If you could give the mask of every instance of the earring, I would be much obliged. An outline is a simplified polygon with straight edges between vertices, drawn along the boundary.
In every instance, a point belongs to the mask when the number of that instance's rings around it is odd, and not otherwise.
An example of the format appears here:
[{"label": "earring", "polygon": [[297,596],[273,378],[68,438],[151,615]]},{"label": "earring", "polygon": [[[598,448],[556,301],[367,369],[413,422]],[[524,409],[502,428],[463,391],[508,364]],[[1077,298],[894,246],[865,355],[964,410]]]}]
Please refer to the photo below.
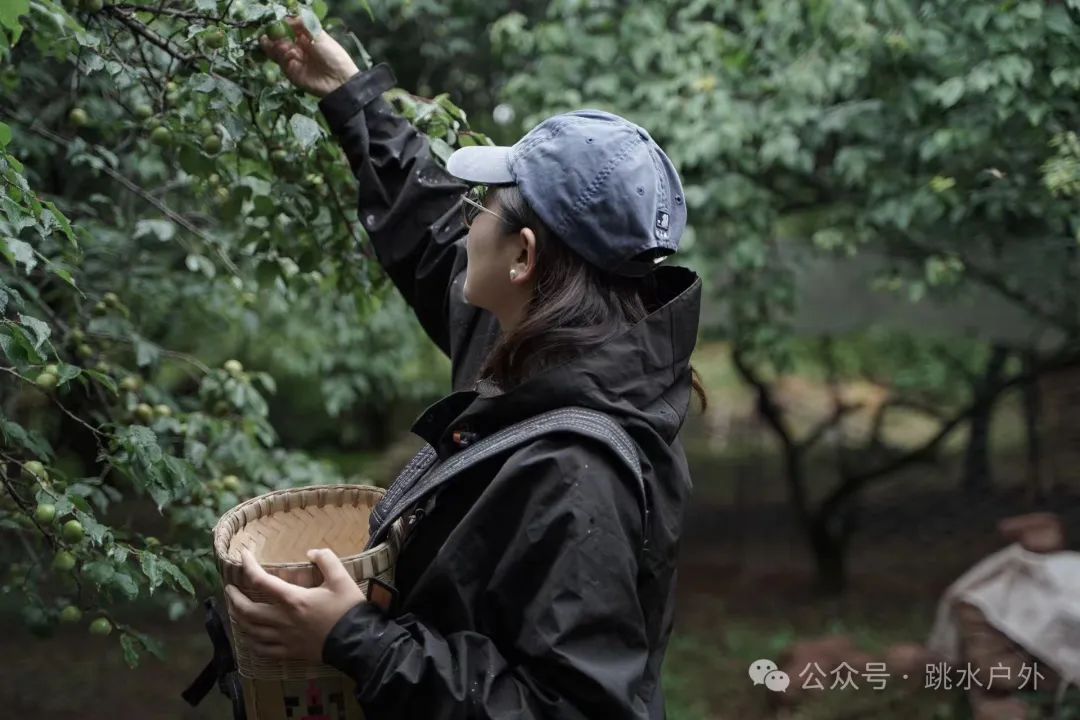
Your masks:
[{"label": "earring", "polygon": [[511,269],[510,272],[510,276],[511,280],[515,279],[516,278],[518,273],[516,269]]}]

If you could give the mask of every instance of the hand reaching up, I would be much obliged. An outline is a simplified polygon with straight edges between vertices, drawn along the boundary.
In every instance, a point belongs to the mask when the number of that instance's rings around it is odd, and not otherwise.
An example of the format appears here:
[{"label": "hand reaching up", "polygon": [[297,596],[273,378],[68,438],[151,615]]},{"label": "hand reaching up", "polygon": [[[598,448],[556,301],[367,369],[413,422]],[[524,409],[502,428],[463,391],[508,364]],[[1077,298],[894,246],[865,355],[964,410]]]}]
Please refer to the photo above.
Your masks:
[{"label": "hand reaching up", "polygon": [[295,16],[286,18],[293,31],[295,41],[288,38],[274,41],[264,34],[260,38],[261,47],[271,59],[279,64],[287,78],[296,86],[321,98],[343,84],[359,70],[347,51],[324,30],[314,37],[309,32],[300,18]]}]

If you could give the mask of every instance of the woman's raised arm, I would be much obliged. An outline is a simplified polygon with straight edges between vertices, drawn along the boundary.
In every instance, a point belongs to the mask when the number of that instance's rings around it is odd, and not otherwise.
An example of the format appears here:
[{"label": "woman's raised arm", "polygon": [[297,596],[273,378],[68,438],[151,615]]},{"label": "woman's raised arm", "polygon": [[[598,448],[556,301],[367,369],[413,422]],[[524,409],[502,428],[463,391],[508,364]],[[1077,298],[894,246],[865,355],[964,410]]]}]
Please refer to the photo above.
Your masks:
[{"label": "woman's raised arm", "polygon": [[396,84],[396,78],[385,63],[361,73],[341,46],[324,31],[313,39],[298,19],[292,19],[296,41],[263,39],[263,46],[269,56],[280,64],[287,77],[299,87],[320,96],[319,107],[343,149],[359,186],[358,215],[372,242],[379,261],[416,314],[425,331],[446,354],[454,359],[475,331],[478,311],[452,298],[454,280],[465,267],[464,237],[467,232],[460,218],[460,199],[467,186],[447,173],[432,156],[428,139],[384,100],[381,94]]}]

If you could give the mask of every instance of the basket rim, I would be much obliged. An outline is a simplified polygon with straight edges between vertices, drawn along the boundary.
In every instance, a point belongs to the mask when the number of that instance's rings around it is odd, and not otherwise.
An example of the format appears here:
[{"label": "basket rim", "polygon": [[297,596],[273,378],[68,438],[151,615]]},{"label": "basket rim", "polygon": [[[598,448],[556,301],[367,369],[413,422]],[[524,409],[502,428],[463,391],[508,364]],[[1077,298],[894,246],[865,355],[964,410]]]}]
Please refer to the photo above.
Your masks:
[{"label": "basket rim", "polygon": [[[246,507],[279,495],[292,494],[302,495],[313,491],[352,490],[361,490],[385,496],[386,489],[373,485],[339,483],[335,484],[312,485],[274,490],[243,501],[224,513],[217,521],[212,530],[213,546],[217,562],[236,568],[242,568],[242,562],[218,553],[219,534],[224,532],[223,523],[229,518],[242,512]],[[386,551],[389,545],[388,540],[384,541],[359,553],[338,557],[342,563],[351,563]],[[290,569],[311,567],[315,564],[310,561],[298,561],[296,562],[285,562],[259,563],[261,567],[271,569]]]}]

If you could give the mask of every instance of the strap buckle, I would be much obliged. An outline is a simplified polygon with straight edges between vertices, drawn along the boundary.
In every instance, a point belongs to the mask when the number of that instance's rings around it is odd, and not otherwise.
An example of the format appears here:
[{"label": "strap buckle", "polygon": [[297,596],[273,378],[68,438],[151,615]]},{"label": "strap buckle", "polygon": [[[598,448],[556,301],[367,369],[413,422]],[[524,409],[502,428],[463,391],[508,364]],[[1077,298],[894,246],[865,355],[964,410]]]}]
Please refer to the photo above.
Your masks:
[{"label": "strap buckle", "polygon": [[203,602],[206,613],[204,624],[213,646],[213,657],[194,680],[180,695],[192,707],[199,705],[216,683],[219,689],[231,702],[234,720],[246,720],[242,687],[226,629],[213,597],[209,597]]}]

